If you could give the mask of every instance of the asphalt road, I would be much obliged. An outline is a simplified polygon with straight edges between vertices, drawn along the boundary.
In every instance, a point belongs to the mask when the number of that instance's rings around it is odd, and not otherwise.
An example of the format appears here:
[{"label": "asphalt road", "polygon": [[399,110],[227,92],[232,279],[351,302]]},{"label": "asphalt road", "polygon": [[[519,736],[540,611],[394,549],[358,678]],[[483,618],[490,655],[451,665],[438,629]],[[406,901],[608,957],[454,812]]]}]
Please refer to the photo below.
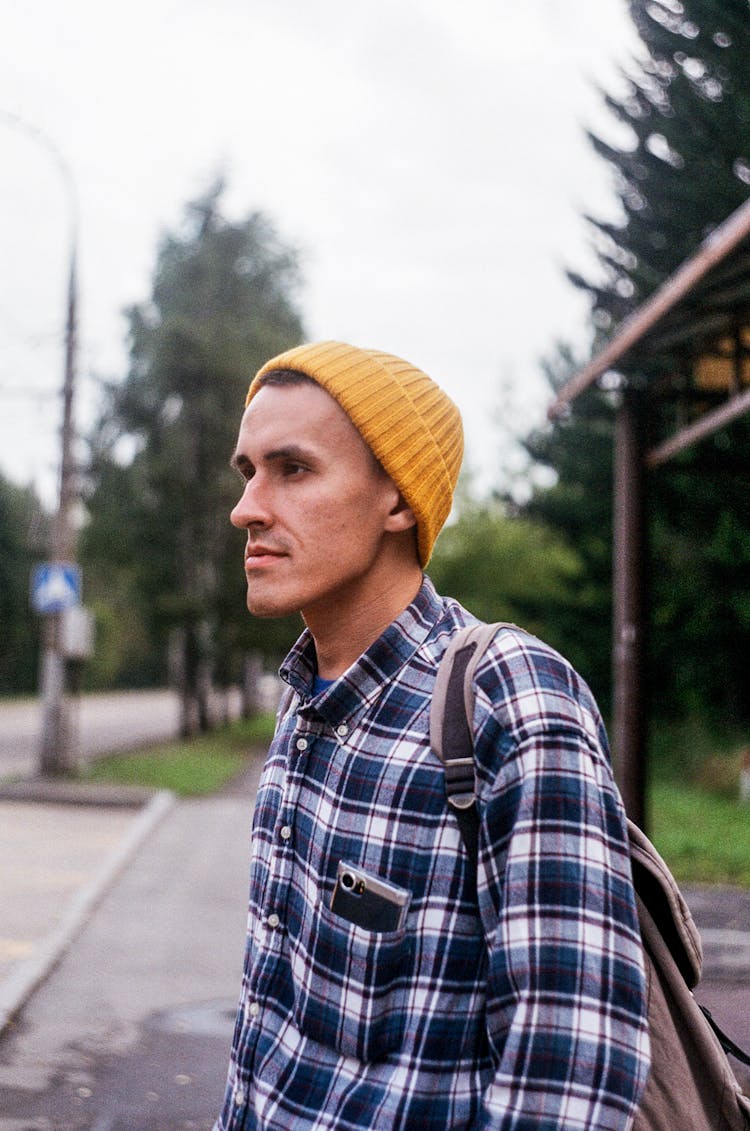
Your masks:
[{"label": "asphalt road", "polygon": [[[177,735],[179,726],[179,699],[175,692],[167,690],[151,690],[81,696],[71,709],[71,722],[79,759],[84,761],[101,754],[134,748],[152,741],[167,739]],[[41,706],[39,700],[0,702],[0,777],[26,777],[34,773],[38,765],[42,726]]]}]

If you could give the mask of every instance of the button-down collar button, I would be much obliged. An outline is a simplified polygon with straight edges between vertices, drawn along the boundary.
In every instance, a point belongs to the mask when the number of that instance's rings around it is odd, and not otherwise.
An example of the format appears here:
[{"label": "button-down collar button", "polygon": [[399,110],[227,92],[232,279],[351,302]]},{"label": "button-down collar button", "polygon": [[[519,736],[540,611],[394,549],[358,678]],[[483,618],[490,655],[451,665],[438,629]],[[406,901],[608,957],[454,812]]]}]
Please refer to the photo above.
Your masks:
[{"label": "button-down collar button", "polygon": [[298,750],[303,751],[307,749],[308,745],[308,740],[304,738],[298,738],[295,745]]},{"label": "button-down collar button", "polygon": [[281,828],[280,832],[280,836],[282,840],[287,841],[291,838],[292,834],[292,830],[290,826],[286,825]]},{"label": "button-down collar button", "polygon": [[345,724],[341,724],[336,728],[336,732],[338,736],[343,738],[347,736],[349,732],[349,727]]},{"label": "button-down collar button", "polygon": [[268,917],[267,922],[269,927],[273,929],[278,928],[280,921],[279,915],[275,913],[271,913]]}]

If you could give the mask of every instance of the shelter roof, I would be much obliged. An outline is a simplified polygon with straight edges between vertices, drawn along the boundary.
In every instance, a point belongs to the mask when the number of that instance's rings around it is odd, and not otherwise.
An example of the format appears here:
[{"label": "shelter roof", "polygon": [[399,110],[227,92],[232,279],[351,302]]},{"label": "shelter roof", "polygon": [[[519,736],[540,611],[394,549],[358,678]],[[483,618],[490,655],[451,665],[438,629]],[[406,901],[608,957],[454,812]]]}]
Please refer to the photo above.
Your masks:
[{"label": "shelter roof", "polygon": [[666,420],[668,415],[677,431],[650,452],[647,460],[652,466],[665,461],[678,451],[750,411],[750,199],[705,238],[696,252],[645,302],[624,321],[601,351],[561,389],[549,410],[550,417],[562,416],[581,393],[606,378],[645,390],[651,403],[670,404],[670,412],[658,414]]}]

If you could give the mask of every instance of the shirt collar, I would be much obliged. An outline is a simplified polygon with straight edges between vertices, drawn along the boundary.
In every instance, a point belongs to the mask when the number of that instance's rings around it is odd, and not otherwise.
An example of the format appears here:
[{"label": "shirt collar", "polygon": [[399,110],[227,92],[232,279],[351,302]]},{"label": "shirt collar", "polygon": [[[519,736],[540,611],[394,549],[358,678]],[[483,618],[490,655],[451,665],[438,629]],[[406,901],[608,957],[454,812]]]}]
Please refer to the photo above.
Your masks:
[{"label": "shirt collar", "polygon": [[304,716],[317,715],[331,725],[352,724],[377,696],[387,682],[393,680],[425,641],[443,614],[445,603],[437,593],[430,579],[425,574],[420,589],[412,603],[396,618],[351,667],[315,698],[311,698],[312,685],[316,667],[315,645],[307,628],[290,651],[280,670],[281,675],[301,696],[303,704],[298,713]]}]

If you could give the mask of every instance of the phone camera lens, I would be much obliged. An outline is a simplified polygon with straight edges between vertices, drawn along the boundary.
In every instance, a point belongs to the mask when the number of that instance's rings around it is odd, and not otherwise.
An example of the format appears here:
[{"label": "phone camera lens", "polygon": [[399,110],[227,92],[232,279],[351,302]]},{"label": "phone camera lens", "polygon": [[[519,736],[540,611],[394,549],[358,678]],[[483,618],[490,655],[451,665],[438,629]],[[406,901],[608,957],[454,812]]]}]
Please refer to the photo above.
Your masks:
[{"label": "phone camera lens", "polygon": [[341,876],[341,883],[344,888],[350,891],[354,889],[355,883],[355,878],[352,874],[348,872],[344,872]]}]

